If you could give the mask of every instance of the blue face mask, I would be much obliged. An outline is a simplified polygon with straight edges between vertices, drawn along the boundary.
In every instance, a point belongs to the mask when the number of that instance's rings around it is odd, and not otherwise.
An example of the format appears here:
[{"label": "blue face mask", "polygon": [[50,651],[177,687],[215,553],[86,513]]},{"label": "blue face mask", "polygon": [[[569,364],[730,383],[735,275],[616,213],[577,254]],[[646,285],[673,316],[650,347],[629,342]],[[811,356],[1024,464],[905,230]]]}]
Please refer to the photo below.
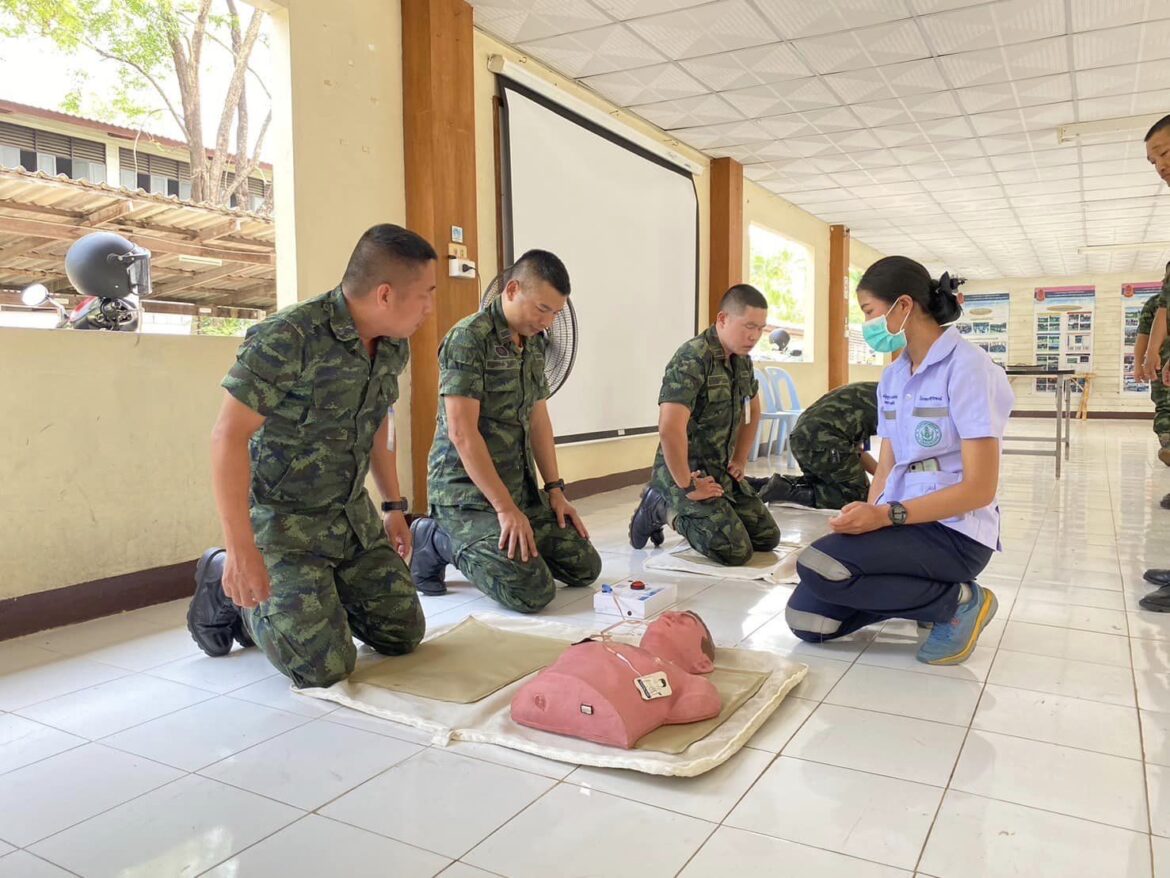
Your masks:
[{"label": "blue face mask", "polygon": [[885,354],[892,353],[902,349],[906,344],[905,327],[909,317],[909,312],[903,321],[902,326],[897,332],[891,332],[887,321],[888,311],[887,314],[875,317],[865,322],[862,326],[863,338],[870,348],[876,352]]}]

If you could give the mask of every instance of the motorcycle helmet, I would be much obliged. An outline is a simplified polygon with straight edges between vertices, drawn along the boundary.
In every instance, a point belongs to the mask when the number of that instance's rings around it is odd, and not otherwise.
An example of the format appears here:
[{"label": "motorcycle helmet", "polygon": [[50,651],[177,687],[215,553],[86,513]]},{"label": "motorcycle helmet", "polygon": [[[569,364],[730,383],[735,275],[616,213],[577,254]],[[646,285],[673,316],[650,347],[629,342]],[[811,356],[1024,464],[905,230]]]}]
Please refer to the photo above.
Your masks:
[{"label": "motorcycle helmet", "polygon": [[150,294],[150,252],[133,244],[122,236],[111,232],[96,232],[84,236],[71,245],[65,257],[65,271],[70,282],[79,293],[104,299],[122,299],[132,295],[142,297]]}]

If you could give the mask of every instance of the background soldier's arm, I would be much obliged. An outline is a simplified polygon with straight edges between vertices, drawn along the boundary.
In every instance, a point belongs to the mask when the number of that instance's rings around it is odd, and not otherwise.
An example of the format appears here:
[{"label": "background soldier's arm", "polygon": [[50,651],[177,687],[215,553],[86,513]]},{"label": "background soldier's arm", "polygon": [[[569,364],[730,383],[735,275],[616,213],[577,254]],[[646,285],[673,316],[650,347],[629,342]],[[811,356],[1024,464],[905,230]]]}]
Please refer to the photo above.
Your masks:
[{"label": "background soldier's arm", "polygon": [[388,450],[387,439],[390,427],[390,417],[389,413],[384,419],[374,437],[371,455],[370,469],[376,486],[382,498],[388,501],[398,501],[402,496],[397,470],[396,451]]},{"label": "background soldier's arm", "polygon": [[689,462],[687,428],[691,413],[689,408],[679,403],[664,402],[660,405],[659,432],[665,463],[678,488],[685,488],[690,485],[692,477]]},{"label": "background soldier's arm", "polygon": [[1136,381],[1142,381],[1146,379],[1145,359],[1149,340],[1149,335],[1142,333],[1138,333],[1135,340],[1134,359],[1134,376]]},{"label": "background soldier's arm", "polygon": [[239,607],[255,607],[269,597],[270,585],[263,559],[256,543],[250,517],[251,458],[248,445],[251,437],[263,425],[265,418],[239,401],[229,392],[225,392],[225,397],[212,434],[212,480],[217,509],[224,533],[227,556],[222,584],[225,594]]},{"label": "background soldier's arm", "polygon": [[533,454],[541,475],[546,484],[560,480],[556,456],[554,431],[545,400],[540,400],[535,405],[532,411],[530,422],[530,429]]},{"label": "background soldier's arm", "polygon": [[861,451],[861,462],[864,469],[871,476],[875,475],[878,467],[878,461],[867,451]]},{"label": "background soldier's arm", "polygon": [[761,407],[758,392],[750,401],[750,421],[740,425],[737,437],[734,456],[731,462],[741,470],[745,467],[756,435],[756,429],[759,423]]},{"label": "background soldier's arm", "polygon": [[1158,371],[1161,365],[1160,358],[1161,347],[1167,336],[1167,328],[1166,309],[1160,306],[1156,312],[1148,343],[1146,355],[1147,370],[1152,373]]},{"label": "background soldier's arm", "polygon": [[449,438],[456,449],[467,473],[498,514],[516,507],[508,489],[500,478],[492,460],[488,447],[479,429],[480,402],[476,399],[458,396],[443,396],[446,413]]},{"label": "background soldier's arm", "polygon": [[869,504],[876,504],[884,491],[887,479],[896,462],[894,454],[892,441],[884,440],[881,444],[878,463],[870,489],[868,499]]}]

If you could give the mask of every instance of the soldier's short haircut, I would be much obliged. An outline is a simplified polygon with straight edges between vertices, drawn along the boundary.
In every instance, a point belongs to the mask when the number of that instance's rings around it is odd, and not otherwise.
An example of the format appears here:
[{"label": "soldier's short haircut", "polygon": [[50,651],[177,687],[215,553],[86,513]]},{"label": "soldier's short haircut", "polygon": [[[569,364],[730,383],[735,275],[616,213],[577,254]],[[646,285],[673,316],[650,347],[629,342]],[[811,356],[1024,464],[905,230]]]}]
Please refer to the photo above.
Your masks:
[{"label": "soldier's short haircut", "polygon": [[1152,136],[1163,130],[1170,128],[1170,115],[1166,115],[1160,119],[1149,129],[1144,138],[1144,142],[1148,142]]},{"label": "soldier's short haircut", "polygon": [[762,293],[755,287],[749,284],[736,284],[727,290],[720,301],[719,310],[725,312],[736,315],[741,315],[748,308],[768,309],[768,302]]},{"label": "soldier's short haircut", "polygon": [[543,281],[551,286],[563,296],[569,296],[571,291],[569,273],[560,258],[547,250],[533,249],[524,253],[514,264],[509,272],[508,280],[517,279],[522,285],[533,280]]},{"label": "soldier's short haircut", "polygon": [[351,255],[343,277],[343,285],[349,295],[362,296],[377,286],[390,281],[391,274],[405,267],[418,268],[437,258],[437,254],[429,242],[416,233],[395,224],[383,223],[371,227],[360,238]]}]

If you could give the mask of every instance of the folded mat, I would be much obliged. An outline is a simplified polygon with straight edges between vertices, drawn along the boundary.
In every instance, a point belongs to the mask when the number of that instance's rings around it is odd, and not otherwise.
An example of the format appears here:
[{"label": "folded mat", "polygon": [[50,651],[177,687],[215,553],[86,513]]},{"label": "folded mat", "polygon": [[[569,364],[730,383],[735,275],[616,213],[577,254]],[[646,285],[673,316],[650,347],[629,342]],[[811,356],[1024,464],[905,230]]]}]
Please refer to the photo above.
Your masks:
[{"label": "folded mat", "polygon": [[[523,727],[510,719],[510,702],[529,673],[471,703],[443,701],[362,681],[377,673],[370,666],[400,662],[401,658],[366,654],[359,659],[359,669],[347,680],[327,688],[295,690],[300,695],[331,701],[369,714],[432,732],[432,744],[440,746],[459,740],[496,744],[547,758],[579,765],[624,768],[660,775],[695,776],[716,767],[742,748],[807,672],[807,667],[766,652],[721,648],[716,651],[716,670],[711,678],[725,699],[724,710],[715,720],[659,729],[642,738],[635,749],[625,750]],[[426,642],[438,640],[462,627],[459,637],[476,636],[479,627],[557,640],[562,648],[598,632],[536,617],[479,616],[431,632]],[[637,643],[641,632],[631,630],[614,636],[629,643]],[[736,709],[731,702],[740,698],[742,702]]]},{"label": "folded mat", "polygon": [[566,644],[561,640],[494,628],[470,617],[439,635],[426,640],[411,654],[366,664],[354,672],[349,681],[449,702],[465,704],[476,702],[507,685],[551,664],[564,652]]},{"label": "folded mat", "polygon": [[783,546],[771,552],[755,552],[744,566],[726,566],[703,555],[691,548],[687,542],[683,541],[668,550],[653,555],[644,562],[644,569],[648,571],[670,571],[683,572],[722,579],[759,580],[774,584],[796,582],[795,557],[798,553],[796,548]]}]

